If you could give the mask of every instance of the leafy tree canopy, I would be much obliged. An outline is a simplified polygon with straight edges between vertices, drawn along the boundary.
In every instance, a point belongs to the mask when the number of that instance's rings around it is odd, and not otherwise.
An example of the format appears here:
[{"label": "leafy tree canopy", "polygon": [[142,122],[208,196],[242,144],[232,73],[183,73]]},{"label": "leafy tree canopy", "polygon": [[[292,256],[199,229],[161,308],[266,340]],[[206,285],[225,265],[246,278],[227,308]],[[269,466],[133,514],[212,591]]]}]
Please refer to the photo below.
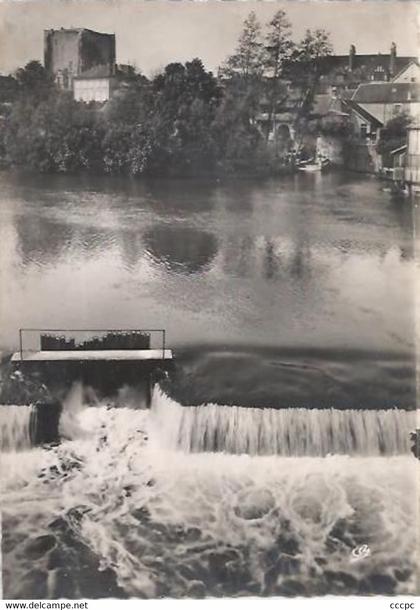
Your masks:
[{"label": "leafy tree canopy", "polygon": [[23,68],[21,68],[16,71],[15,76],[20,92],[24,95],[30,95],[36,98],[44,98],[50,94],[54,87],[53,78],[41,64],[39,61],[32,60]]},{"label": "leafy tree canopy", "polygon": [[379,154],[386,154],[398,148],[406,143],[408,126],[413,122],[413,118],[410,115],[403,113],[389,120],[383,128],[382,128],[379,141],[377,145],[377,150]]}]

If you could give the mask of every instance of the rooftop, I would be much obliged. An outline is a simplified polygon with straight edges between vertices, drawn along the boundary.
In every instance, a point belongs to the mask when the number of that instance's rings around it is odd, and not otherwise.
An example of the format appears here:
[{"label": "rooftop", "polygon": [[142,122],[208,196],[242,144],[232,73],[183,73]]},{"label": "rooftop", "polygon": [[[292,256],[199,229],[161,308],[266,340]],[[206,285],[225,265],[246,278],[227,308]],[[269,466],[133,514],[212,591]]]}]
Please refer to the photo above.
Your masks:
[{"label": "rooftop", "polygon": [[89,32],[89,33],[101,36],[115,36],[114,32],[112,34],[104,32],[100,32],[92,30],[88,28],[83,28],[75,27],[65,28],[61,27],[61,28],[54,29],[54,28],[44,30],[45,33],[60,32],[74,32],[76,33]]},{"label": "rooftop", "polygon": [[379,103],[383,104],[420,102],[420,83],[368,83],[359,85],[352,98],[352,100],[358,103]]},{"label": "rooftop", "polygon": [[[380,66],[384,68],[384,70],[389,70],[390,65],[391,55],[389,54],[374,53],[370,54],[356,54],[352,58],[353,70],[359,69],[365,66],[371,67]],[[320,59],[320,63],[331,69],[336,68],[347,68],[349,65],[349,54],[344,55],[332,55]],[[394,58],[395,66],[395,73],[399,72],[411,62],[417,61],[417,57],[407,56],[397,56]]]},{"label": "rooftop", "polygon": [[347,99],[343,101],[344,106],[348,106],[352,110],[359,114],[359,116],[375,127],[378,128],[382,127],[383,125],[379,120],[362,107],[356,102],[353,100]]},{"label": "rooftop", "polygon": [[85,79],[108,78],[114,76],[114,66],[109,64],[102,64],[94,66],[78,75],[74,77],[74,80]]}]

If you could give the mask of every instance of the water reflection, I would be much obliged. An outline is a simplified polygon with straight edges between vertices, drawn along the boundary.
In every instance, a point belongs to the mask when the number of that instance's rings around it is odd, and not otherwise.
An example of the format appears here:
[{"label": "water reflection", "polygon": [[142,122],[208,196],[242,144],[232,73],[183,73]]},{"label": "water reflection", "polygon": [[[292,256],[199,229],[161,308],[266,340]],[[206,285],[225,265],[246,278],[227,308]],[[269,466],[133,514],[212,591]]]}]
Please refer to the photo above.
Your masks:
[{"label": "water reflection", "polygon": [[137,325],[140,310],[143,325],[165,327],[174,344],[217,342],[253,345],[324,345],[382,350],[411,348],[413,332],[413,249],[411,207],[405,200],[397,205],[376,181],[337,173],[311,179],[301,175],[263,182],[136,181],[71,177],[37,177],[20,180],[7,173],[0,174],[2,205],[0,209],[0,250],[3,279],[10,288],[2,302],[3,328],[0,332],[0,348],[22,326],[51,324],[93,326]]},{"label": "water reflection", "polygon": [[272,239],[267,239],[265,242],[264,268],[264,275],[266,279],[272,279],[277,276],[279,267],[279,260],[275,250],[275,245]]},{"label": "water reflection", "polygon": [[[162,217],[174,217],[185,218],[197,214],[202,214],[211,212],[217,203],[217,183],[213,181],[185,180],[149,180],[145,185],[149,207],[152,212]],[[131,193],[134,196],[138,194],[133,186]]]},{"label": "water reflection", "polygon": [[175,227],[156,225],[145,233],[144,238],[147,250],[150,256],[158,263],[164,265],[167,270],[179,273],[195,274],[201,272],[210,265],[217,253],[217,241],[214,235],[208,232],[189,227]]},{"label": "water reflection", "polygon": [[94,226],[85,226],[80,224],[64,223],[56,219],[50,219],[45,214],[37,215],[20,215],[16,217],[15,227],[18,241],[18,255],[20,264],[24,269],[33,264],[37,266],[55,265],[62,259],[70,258],[74,261],[97,255],[114,244],[116,237],[114,231]]}]

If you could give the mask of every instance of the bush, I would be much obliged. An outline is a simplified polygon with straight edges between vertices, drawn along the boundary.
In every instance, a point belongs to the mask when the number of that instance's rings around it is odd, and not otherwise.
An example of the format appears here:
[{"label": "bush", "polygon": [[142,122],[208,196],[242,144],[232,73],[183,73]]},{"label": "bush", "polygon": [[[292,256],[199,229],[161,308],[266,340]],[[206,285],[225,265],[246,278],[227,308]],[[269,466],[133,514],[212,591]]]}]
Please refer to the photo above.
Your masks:
[{"label": "bush", "polygon": [[408,126],[412,123],[413,118],[406,114],[402,114],[388,121],[381,131],[379,141],[377,145],[377,152],[382,155],[385,155],[394,150],[402,146],[406,143]]}]

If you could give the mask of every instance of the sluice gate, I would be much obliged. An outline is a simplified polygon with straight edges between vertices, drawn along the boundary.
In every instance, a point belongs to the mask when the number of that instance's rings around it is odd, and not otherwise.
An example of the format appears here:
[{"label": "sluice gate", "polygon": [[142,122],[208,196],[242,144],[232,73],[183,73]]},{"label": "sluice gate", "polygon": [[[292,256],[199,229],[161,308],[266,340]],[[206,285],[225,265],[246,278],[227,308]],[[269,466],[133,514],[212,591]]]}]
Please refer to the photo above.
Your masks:
[{"label": "sluice gate", "polygon": [[[19,350],[13,354],[10,361],[11,369],[11,394],[10,398],[15,398],[14,385],[24,386],[26,390],[24,404],[32,405],[30,417],[28,412],[28,437],[32,445],[58,441],[58,428],[64,397],[76,382],[92,391],[96,397],[113,399],[123,387],[129,387],[136,391],[141,407],[150,406],[153,383],[163,378],[171,371],[173,364],[173,353],[166,346],[166,334],[164,329],[19,329]],[[10,408],[2,414],[9,420],[11,413]]]}]

